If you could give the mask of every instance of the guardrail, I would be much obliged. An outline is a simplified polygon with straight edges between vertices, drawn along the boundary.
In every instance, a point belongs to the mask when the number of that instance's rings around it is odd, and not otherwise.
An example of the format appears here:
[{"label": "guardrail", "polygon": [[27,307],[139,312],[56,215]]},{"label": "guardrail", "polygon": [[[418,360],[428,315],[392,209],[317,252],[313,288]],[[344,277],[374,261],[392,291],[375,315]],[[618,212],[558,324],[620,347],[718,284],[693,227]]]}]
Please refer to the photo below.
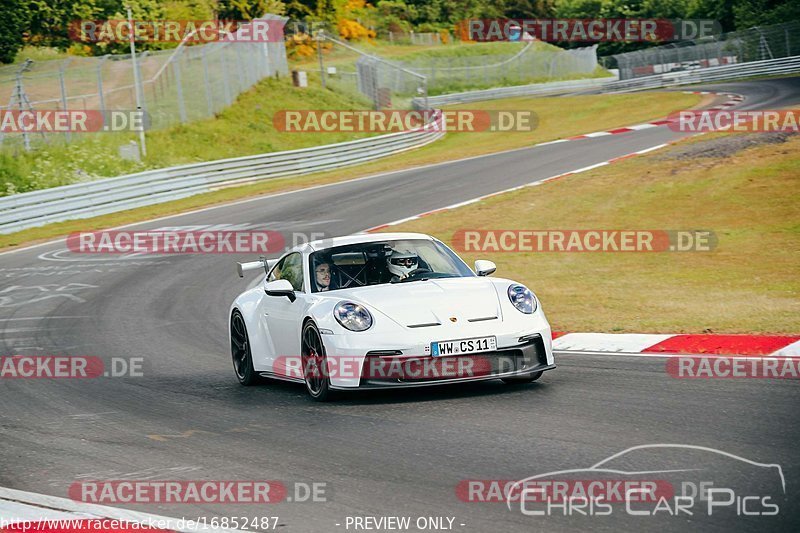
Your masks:
[{"label": "guardrail", "polygon": [[751,62],[660,74],[625,80],[599,78],[496,88],[437,96],[428,98],[429,105],[437,107],[446,105],[521,96],[604,93],[618,93],[677,86],[730,80],[763,75],[774,75],[800,73],[800,55],[786,58]]},{"label": "guardrail", "polygon": [[[436,107],[443,105],[465,103],[522,96],[539,95],[550,95],[568,93],[578,90],[589,89],[599,87],[609,82],[609,78],[590,78],[586,79],[573,80],[504,87],[456,93],[434,96],[428,96],[427,101],[429,106]],[[415,107],[423,107],[424,103],[422,99],[416,98],[412,101]]]},{"label": "guardrail", "polygon": [[0,198],[0,233],[8,233],[53,222],[84,218],[165,202],[211,191],[228,186],[339,168],[391,155],[430,143],[444,135],[440,124],[431,124],[422,129],[384,135],[323,146],[165,168],[84,183],[74,184]]},{"label": "guardrail", "polygon": [[684,71],[666,73],[632,79],[609,82],[602,87],[603,93],[627,92],[650,89],[730,80],[765,75],[775,75],[800,73],[800,55],[792,57],[704,68]]}]

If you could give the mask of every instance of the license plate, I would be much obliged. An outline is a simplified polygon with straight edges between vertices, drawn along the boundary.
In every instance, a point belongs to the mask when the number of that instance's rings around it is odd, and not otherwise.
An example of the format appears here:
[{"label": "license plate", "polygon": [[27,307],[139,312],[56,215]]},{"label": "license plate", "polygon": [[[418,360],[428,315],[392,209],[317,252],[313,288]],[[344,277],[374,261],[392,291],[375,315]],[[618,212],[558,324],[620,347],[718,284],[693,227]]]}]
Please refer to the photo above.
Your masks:
[{"label": "license plate", "polygon": [[482,337],[458,340],[435,342],[431,343],[431,355],[436,357],[495,351],[497,347],[495,335],[494,336]]}]

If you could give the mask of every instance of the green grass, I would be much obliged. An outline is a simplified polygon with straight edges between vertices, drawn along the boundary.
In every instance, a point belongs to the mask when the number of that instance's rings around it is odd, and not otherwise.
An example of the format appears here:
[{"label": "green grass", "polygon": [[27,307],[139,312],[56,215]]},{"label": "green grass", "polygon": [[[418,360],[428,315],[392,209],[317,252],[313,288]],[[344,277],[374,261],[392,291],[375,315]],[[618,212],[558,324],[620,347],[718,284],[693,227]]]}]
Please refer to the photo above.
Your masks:
[{"label": "green grass", "polygon": [[[702,100],[696,95],[675,92],[575,96],[567,97],[523,97],[449,106],[448,109],[503,111],[532,110],[536,115],[539,123],[532,132],[464,132],[450,133],[443,139],[424,148],[406,154],[403,159],[410,164],[426,164],[522,147],[594,131],[636,124],[654,118],[661,118],[676,110],[690,108]],[[377,170],[391,170],[383,165],[388,159],[373,163]]]},{"label": "green grass", "polygon": [[72,135],[72,144],[53,143],[30,152],[5,150],[0,153],[0,193],[4,194],[34,190],[145,170],[189,163],[301,148],[349,140],[365,135],[339,132],[307,134],[277,132],[273,124],[273,115],[278,111],[288,109],[363,109],[362,101],[328,90],[322,90],[317,83],[303,89],[293,87],[288,79],[264,79],[252,89],[240,95],[236,102],[213,118],[194,121],[188,124],[146,133],[148,156],[140,163],[120,159],[117,152],[120,146],[137,138],[136,134],[114,133]]},{"label": "green grass", "polygon": [[439,82],[436,86],[429,91],[430,96],[475,90],[488,89],[498,87],[503,87],[560,81],[607,77],[611,76],[610,72],[599,66],[593,72],[582,74],[573,74],[561,76],[543,77],[528,77],[523,80],[515,77],[505,77],[486,80],[478,78],[471,81],[456,80],[448,80]]},{"label": "green grass", "polygon": [[[665,116],[675,110],[688,108],[700,102],[701,96],[674,92],[614,95],[597,95],[556,98],[521,98],[483,102],[479,108],[489,110],[534,110],[539,118],[538,128],[530,132],[483,133],[449,133],[442,139],[418,149],[353,167],[304,176],[269,180],[245,186],[229,188],[172,202],[87,219],[57,223],[0,236],[0,248],[13,247],[82,230],[107,228],[244,198],[341,181],[388,171],[404,169],[461,158],[527,146],[537,143],[589,132],[606,127],[618,127]],[[475,110],[476,104],[456,107]]]},{"label": "green grass", "polygon": [[24,62],[25,60],[30,59],[36,62],[54,60],[63,60],[72,57],[64,51],[51,47],[46,47],[26,45],[17,53],[14,59],[14,64],[19,64]]},{"label": "green grass", "polygon": [[565,253],[475,252],[461,254],[469,263],[481,257],[498,263],[497,276],[519,280],[535,290],[555,331],[729,333],[800,333],[800,211],[800,138],[795,137],[786,143],[754,147],[723,158],[668,159],[669,149],[641,156],[535,187],[500,195],[475,204],[392,227],[388,231],[416,231],[433,234],[448,243],[458,229],[622,229],[713,230],[718,238],[718,246],[711,252],[617,253]]},{"label": "green grass", "polygon": [[[514,42],[494,42],[476,43],[463,42],[459,43],[427,47],[421,50],[411,50],[401,58],[404,61],[413,61],[429,59],[442,59],[458,57],[491,56],[496,55],[505,55],[509,56],[515,54],[524,48],[525,44]],[[543,42],[538,42],[533,44],[537,49],[542,48],[556,48]]]},{"label": "green grass", "polygon": [[[415,61],[435,58],[440,59],[444,58],[490,56],[496,55],[509,56],[521,51],[525,44],[508,42],[491,42],[481,43],[459,42],[441,45],[424,45],[392,44],[387,41],[362,41],[349,44],[366,53],[397,61]],[[326,63],[330,61],[336,62],[353,61],[358,58],[356,54],[345,50],[335,44],[330,50],[326,50],[324,57]],[[309,57],[292,59],[292,64],[298,66],[311,67],[318,67],[318,57],[314,55]],[[552,45],[537,41],[534,45],[535,49],[557,49]]]}]

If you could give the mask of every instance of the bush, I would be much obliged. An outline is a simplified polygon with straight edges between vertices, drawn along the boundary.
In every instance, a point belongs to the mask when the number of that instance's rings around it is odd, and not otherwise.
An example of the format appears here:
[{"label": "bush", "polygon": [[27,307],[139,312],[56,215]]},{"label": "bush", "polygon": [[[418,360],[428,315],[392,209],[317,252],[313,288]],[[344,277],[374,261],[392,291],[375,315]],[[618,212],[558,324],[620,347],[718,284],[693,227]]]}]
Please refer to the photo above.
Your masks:
[{"label": "bush", "polygon": [[339,35],[346,40],[355,40],[374,39],[376,35],[375,31],[366,28],[358,22],[354,20],[344,19],[340,19],[337,24]]}]

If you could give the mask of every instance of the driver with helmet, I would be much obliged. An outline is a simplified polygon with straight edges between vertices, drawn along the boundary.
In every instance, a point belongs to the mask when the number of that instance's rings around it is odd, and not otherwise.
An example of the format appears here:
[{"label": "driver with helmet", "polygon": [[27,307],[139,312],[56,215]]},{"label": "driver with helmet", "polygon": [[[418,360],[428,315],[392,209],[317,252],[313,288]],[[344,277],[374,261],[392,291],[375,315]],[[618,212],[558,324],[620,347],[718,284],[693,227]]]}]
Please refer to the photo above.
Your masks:
[{"label": "driver with helmet", "polygon": [[393,250],[387,259],[387,266],[389,271],[392,275],[390,282],[395,283],[407,278],[412,272],[418,269],[419,257],[414,251],[399,251]]}]

